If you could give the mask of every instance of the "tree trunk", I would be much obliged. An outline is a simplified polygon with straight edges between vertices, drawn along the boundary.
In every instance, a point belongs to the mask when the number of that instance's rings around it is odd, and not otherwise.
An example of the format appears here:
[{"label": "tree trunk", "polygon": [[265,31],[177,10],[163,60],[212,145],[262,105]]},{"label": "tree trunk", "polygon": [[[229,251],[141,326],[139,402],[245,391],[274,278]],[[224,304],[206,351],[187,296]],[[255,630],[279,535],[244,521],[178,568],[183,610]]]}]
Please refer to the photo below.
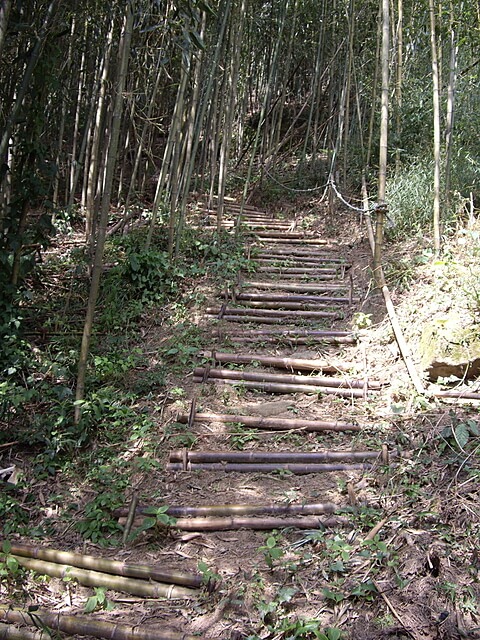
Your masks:
[{"label": "tree trunk", "polygon": [[89,350],[93,326],[93,320],[100,283],[100,279],[103,268],[103,257],[106,233],[118,145],[123,104],[123,93],[125,85],[128,65],[133,25],[133,7],[132,0],[127,5],[124,21],[124,28],[119,46],[119,54],[120,60],[118,74],[116,81],[110,142],[107,154],[106,171],[100,218],[92,277],[79,359],[76,389],[75,416],[75,424],[79,423],[81,416],[81,405],[84,399],[85,391],[85,383]]},{"label": "tree trunk", "polygon": [[433,93],[433,117],[434,139],[434,192],[433,215],[433,223],[434,245],[435,253],[439,255],[441,248],[441,230],[440,197],[440,147],[441,143],[440,104],[440,84],[438,64],[438,54],[436,38],[435,13],[435,9],[434,0],[429,0],[430,29],[432,67]]}]

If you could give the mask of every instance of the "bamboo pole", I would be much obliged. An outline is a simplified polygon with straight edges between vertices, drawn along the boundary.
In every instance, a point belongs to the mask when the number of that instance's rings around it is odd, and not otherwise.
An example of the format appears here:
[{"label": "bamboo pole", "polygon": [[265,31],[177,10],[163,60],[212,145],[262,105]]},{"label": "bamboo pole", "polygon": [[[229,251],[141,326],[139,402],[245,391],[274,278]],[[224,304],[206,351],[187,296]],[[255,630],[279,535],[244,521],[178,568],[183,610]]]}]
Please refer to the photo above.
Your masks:
[{"label": "bamboo pole", "polygon": [[202,585],[202,576],[172,570],[164,570],[159,567],[150,565],[132,564],[100,557],[29,545],[11,544],[11,553],[19,556],[33,558],[59,564],[71,565],[80,568],[98,571],[119,576],[148,580],[197,588]]},{"label": "bamboo pole", "polygon": [[0,605],[0,620],[16,624],[22,624],[39,628],[47,628],[71,635],[92,636],[96,638],[105,638],[109,640],[198,640],[198,636],[189,635],[166,629],[165,626],[144,626],[115,623],[92,619],[91,617],[79,615],[64,615],[41,609],[33,612],[21,609],[14,609],[9,606]]},{"label": "bamboo pole", "polygon": [[[240,386],[246,389],[252,389],[266,393],[277,393],[281,394],[298,393],[313,393],[329,395],[334,395],[349,398],[363,398],[364,394],[363,390],[359,389],[346,389],[331,387],[323,387],[310,385],[275,383],[271,382],[249,381],[245,380],[219,379],[213,378],[208,382],[216,384],[226,384],[234,386]],[[199,377],[193,379],[193,383],[204,383],[203,379]]]},{"label": "bamboo pole", "polygon": [[[183,462],[173,462],[166,465],[166,471],[193,471],[200,470],[245,473],[269,473],[279,471],[288,471],[295,475],[303,475],[320,473],[338,471],[353,471],[362,470],[364,471],[372,469],[374,465],[367,463],[340,463],[336,464],[308,463],[253,463],[251,464],[222,462],[212,463],[198,463],[188,462],[185,469]],[[175,526],[178,527],[178,519]]]},{"label": "bamboo pole", "polygon": [[342,364],[334,365],[324,360],[282,357],[264,356],[253,354],[240,354],[225,353],[213,351],[201,352],[202,357],[211,358],[214,362],[225,363],[249,364],[255,362],[264,365],[282,369],[299,370],[332,372],[330,373],[350,371],[354,365],[348,365]]},{"label": "bamboo pole", "polygon": [[[286,528],[307,529],[317,529],[332,528],[349,525],[348,519],[340,516],[326,518],[322,519],[316,516],[298,516],[296,517],[236,517],[214,518],[193,518],[177,519],[176,528],[185,531],[219,531],[245,529],[258,530],[269,530]],[[142,520],[140,520],[134,524],[140,527]],[[120,518],[119,522],[121,525],[125,518]]]},{"label": "bamboo pole", "polygon": [[[281,321],[286,319],[285,316],[281,317],[276,317],[257,315],[253,316],[237,315],[225,315],[220,318],[226,322],[238,323],[242,322],[256,324],[274,324],[272,325],[285,324]],[[343,319],[344,315],[341,313],[325,312],[325,315],[320,317],[326,318],[339,319],[337,320]],[[314,318],[306,319],[302,318],[302,321],[311,323],[315,320]],[[295,318],[291,318],[288,324],[295,324]]]},{"label": "bamboo pole", "polygon": [[340,311],[341,307],[335,304],[322,302],[323,303],[310,303],[263,301],[242,301],[242,305],[244,308],[257,309],[271,309],[291,311],[303,311],[323,309],[331,310],[334,309]]},{"label": "bamboo pole", "polygon": [[237,308],[228,307],[224,310],[219,308],[208,307],[204,312],[208,315],[220,316],[221,318],[229,316],[268,317],[283,319],[284,318],[289,319],[304,318],[309,319],[338,317],[338,312],[330,311],[320,311],[310,310],[306,311],[296,310],[277,310],[273,309],[253,308],[255,309],[241,307]]},{"label": "bamboo pole", "polygon": [[466,390],[465,391],[459,390],[441,390],[439,391],[434,391],[431,395],[437,398],[456,398],[461,399],[480,400],[480,393]]},{"label": "bamboo pole", "polygon": [[12,624],[4,623],[0,623],[0,640],[52,640],[52,635],[47,631],[41,631],[35,632],[23,627],[19,628]]},{"label": "bamboo pole", "polygon": [[285,276],[287,274],[309,275],[336,276],[338,270],[330,267],[302,267],[272,267],[265,266],[267,267],[259,267],[256,269],[256,273],[281,274]]},{"label": "bamboo pole", "polygon": [[317,292],[326,292],[340,290],[349,290],[349,285],[308,284],[299,282],[299,283],[268,282],[266,281],[246,281],[241,283],[241,286],[245,288],[274,289],[278,289],[287,291],[302,292],[308,292],[312,291]]},{"label": "bamboo pole", "polygon": [[86,586],[101,587],[149,598],[187,599],[196,597],[198,593],[194,590],[184,587],[155,583],[155,584],[138,579],[122,577],[105,573],[77,568],[70,565],[56,563],[13,555],[20,565],[37,573],[63,579],[67,577],[76,579],[79,583]]},{"label": "bamboo pole", "polygon": [[258,464],[315,464],[331,462],[345,462],[358,461],[363,462],[381,457],[381,452],[375,451],[338,451],[296,452],[258,451],[194,451],[182,449],[169,452],[169,462],[196,463],[217,463]]},{"label": "bamboo pole", "polygon": [[[282,336],[289,336],[293,335],[301,337],[309,337],[313,336],[325,338],[327,337],[346,338],[351,338],[354,343],[356,340],[355,336],[350,331],[345,331],[306,329],[287,330],[270,328],[268,329],[253,329],[249,331],[249,334],[253,336],[275,335]],[[232,334],[233,330],[232,328],[230,335]]]},{"label": "bamboo pole", "polygon": [[258,293],[248,293],[238,292],[235,299],[242,302],[247,301],[266,301],[289,302],[299,302],[311,304],[319,304],[326,303],[339,304],[350,303],[350,297],[338,296],[339,297],[325,296],[299,295],[291,294],[279,294],[266,292]]},{"label": "bamboo pole", "polygon": [[[314,432],[331,431],[360,431],[361,427],[355,424],[338,421],[325,421],[302,419],[278,418],[267,418],[260,416],[254,416],[235,414],[197,413],[194,417],[194,422],[218,422],[228,424],[240,424],[247,427],[253,427],[258,429],[273,430],[302,430]],[[179,414],[176,419],[182,423],[187,423],[189,419],[189,415],[185,414]]]},{"label": "bamboo pole", "polygon": [[206,381],[211,378],[226,379],[242,381],[253,381],[305,385],[310,385],[322,387],[330,387],[356,389],[380,389],[382,385],[381,381],[371,380],[368,381],[344,378],[337,378],[314,375],[301,375],[285,374],[262,372],[253,372],[228,369],[220,369],[201,367],[196,367],[193,373],[194,377],[202,377]]},{"label": "bamboo pole", "polygon": [[280,344],[297,346],[298,345],[311,346],[315,345],[340,344],[352,344],[352,340],[345,338],[327,337],[315,336],[316,335],[308,336],[284,335],[280,334],[268,335],[261,337],[250,335],[235,334],[230,336],[230,342],[236,344],[251,343],[272,344]]},{"label": "bamboo pole", "polygon": [[[287,504],[265,504],[261,505],[241,504],[205,505],[195,507],[189,506],[169,506],[166,512],[169,516],[176,517],[205,517],[244,516],[265,516],[310,515],[331,514],[337,511],[338,505],[328,502],[327,503]],[[135,512],[139,515],[143,515],[147,514],[151,511],[152,507],[148,506],[139,506]],[[123,508],[115,511],[115,517],[125,517],[127,514],[127,510]]]}]

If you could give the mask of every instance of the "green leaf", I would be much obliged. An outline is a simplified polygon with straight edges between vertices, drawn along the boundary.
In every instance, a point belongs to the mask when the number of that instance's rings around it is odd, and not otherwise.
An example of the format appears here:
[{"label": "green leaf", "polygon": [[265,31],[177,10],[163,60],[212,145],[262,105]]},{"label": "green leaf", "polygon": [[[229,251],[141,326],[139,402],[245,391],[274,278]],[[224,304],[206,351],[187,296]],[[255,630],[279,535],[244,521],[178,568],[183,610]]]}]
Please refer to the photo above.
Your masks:
[{"label": "green leaf", "polygon": [[272,549],[276,546],[277,542],[276,539],[272,536],[271,536],[267,539],[266,544],[266,545],[268,549]]},{"label": "green leaf", "polygon": [[282,587],[279,591],[277,596],[277,600],[281,605],[281,603],[290,602],[293,597],[297,592],[297,589],[292,587]]},{"label": "green leaf", "polygon": [[458,445],[462,451],[468,442],[470,435],[470,431],[466,424],[460,423],[454,430],[453,434]]},{"label": "green leaf", "polygon": [[11,552],[11,548],[12,546],[10,541],[8,540],[4,540],[2,546],[2,550],[4,554],[10,554]]},{"label": "green leaf", "polygon": [[342,634],[341,630],[334,628],[328,628],[327,630],[326,628],[328,640],[340,640]]},{"label": "green leaf", "polygon": [[466,424],[468,427],[471,434],[475,436],[479,436],[480,434],[480,433],[477,422],[473,420],[468,420],[467,419]]},{"label": "green leaf", "polygon": [[16,572],[18,569],[19,565],[17,560],[13,557],[10,556],[6,558],[6,565],[8,569],[12,572]]},{"label": "green leaf", "polygon": [[89,597],[85,605],[84,610],[85,613],[91,613],[95,611],[98,603],[96,594],[93,596]]}]

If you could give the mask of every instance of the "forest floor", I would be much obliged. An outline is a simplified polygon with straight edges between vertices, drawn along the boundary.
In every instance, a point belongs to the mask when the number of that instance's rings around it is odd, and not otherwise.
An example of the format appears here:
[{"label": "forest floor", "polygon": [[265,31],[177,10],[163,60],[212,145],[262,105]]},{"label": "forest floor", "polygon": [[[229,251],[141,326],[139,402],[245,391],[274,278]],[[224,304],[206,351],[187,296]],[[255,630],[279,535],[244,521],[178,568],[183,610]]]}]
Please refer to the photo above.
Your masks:
[{"label": "forest floor", "polygon": [[[15,464],[27,480],[15,491],[28,522],[22,531],[13,527],[3,535],[11,542],[80,552],[133,563],[146,563],[203,576],[207,585],[190,599],[146,598],[108,590],[105,595],[70,579],[46,578],[19,570],[0,573],[0,592],[2,604],[36,605],[60,613],[83,615],[88,601],[91,618],[171,631],[171,637],[270,640],[304,638],[376,640],[382,638],[446,639],[480,638],[480,487],[478,401],[441,400],[415,393],[397,347],[381,294],[372,289],[369,248],[363,223],[347,210],[329,216],[320,202],[304,201],[301,211],[290,209],[277,213],[277,218],[293,220],[329,244],[351,267],[356,302],[334,329],[354,331],[359,340],[353,345],[239,345],[228,339],[221,345],[213,333],[225,325],[205,316],[206,306],[220,306],[225,283],[206,276],[184,281],[181,305],[178,300],[147,308],[127,340],[130,353],[140,354],[134,367],[125,367],[124,384],[137,392],[131,408],[138,420],[120,412],[110,415],[110,436],[106,429],[75,459],[50,473],[37,471],[38,451],[25,445],[0,449],[0,467]],[[420,374],[418,347],[426,319],[465,303],[465,272],[474,264],[478,229],[471,227],[453,236],[444,260],[434,262],[421,240],[386,245],[386,274],[400,321]],[[241,386],[193,382],[192,368],[209,362],[204,353],[213,349],[350,363],[357,378],[385,382],[381,389],[357,399],[307,393],[269,395]],[[118,515],[128,507],[135,494],[140,504],[154,507],[273,503],[287,505],[326,502],[338,505],[336,525],[314,528],[279,527],[272,532],[242,528],[220,531],[187,531],[161,526],[165,518],[162,511],[153,527],[151,519],[122,544]],[[295,475],[289,472],[228,473],[220,471],[167,471],[166,465],[172,449],[259,452],[341,450],[381,451],[385,444],[390,452],[390,465],[375,464],[369,469]],[[214,422],[184,424],[178,416],[190,412],[192,398],[196,398],[196,411],[285,418],[352,422],[362,428],[352,434],[338,432],[268,431]],[[68,245],[59,243],[56,251],[69,251]]]}]

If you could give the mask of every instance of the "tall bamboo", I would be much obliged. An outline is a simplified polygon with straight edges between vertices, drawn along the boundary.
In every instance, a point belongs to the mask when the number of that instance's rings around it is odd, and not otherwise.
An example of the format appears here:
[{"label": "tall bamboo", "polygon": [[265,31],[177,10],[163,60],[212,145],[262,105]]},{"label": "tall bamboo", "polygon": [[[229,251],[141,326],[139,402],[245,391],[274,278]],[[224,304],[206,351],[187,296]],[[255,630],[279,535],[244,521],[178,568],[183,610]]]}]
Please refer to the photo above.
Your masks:
[{"label": "tall bamboo", "polygon": [[441,140],[440,87],[440,81],[438,63],[438,55],[436,35],[436,28],[435,7],[434,0],[429,0],[430,30],[431,52],[432,77],[433,85],[433,112],[434,146],[434,186],[433,219],[434,249],[437,255],[441,249],[441,228],[440,199],[440,164],[441,160],[440,155]]},{"label": "tall bamboo", "polygon": [[81,405],[85,395],[85,383],[88,357],[93,326],[93,321],[103,267],[103,259],[106,233],[118,145],[123,104],[123,93],[126,80],[133,26],[133,0],[129,0],[125,12],[123,31],[119,46],[119,55],[120,59],[118,73],[114,89],[115,93],[112,118],[112,128],[107,156],[105,180],[97,238],[94,263],[79,359],[76,387],[75,406],[75,424],[79,423],[81,416]]}]

